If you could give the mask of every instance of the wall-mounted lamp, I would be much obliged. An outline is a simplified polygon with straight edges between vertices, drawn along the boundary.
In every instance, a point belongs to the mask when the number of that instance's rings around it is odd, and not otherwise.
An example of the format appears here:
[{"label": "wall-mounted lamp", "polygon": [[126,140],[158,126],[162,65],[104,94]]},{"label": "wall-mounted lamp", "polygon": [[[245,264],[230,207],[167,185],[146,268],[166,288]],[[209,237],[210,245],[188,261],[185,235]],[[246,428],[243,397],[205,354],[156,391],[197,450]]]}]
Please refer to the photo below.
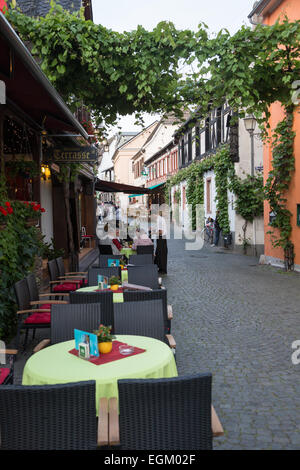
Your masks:
[{"label": "wall-mounted lamp", "polygon": [[41,174],[42,172],[41,176],[45,181],[50,179],[51,177],[51,173],[50,169],[48,165],[42,165],[41,168]]}]

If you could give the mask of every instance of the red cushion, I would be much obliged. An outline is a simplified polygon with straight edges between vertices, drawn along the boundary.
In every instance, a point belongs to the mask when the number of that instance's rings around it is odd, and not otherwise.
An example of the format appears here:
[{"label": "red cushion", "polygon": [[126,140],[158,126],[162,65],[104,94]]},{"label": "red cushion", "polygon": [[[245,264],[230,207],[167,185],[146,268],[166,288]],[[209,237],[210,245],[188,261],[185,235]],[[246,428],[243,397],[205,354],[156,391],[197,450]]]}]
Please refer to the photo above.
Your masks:
[{"label": "red cushion", "polygon": [[68,292],[76,290],[78,286],[76,285],[78,284],[68,283],[65,283],[57,285],[53,288],[53,292]]},{"label": "red cushion", "polygon": [[51,304],[43,304],[38,308],[42,309],[46,309],[50,310],[51,308]]},{"label": "red cushion", "polygon": [[28,316],[26,320],[23,322],[26,324],[44,324],[49,323],[50,325],[51,320],[51,316],[50,312],[45,312],[43,313],[33,313],[32,315]]},{"label": "red cushion", "polygon": [[10,368],[0,368],[0,384],[2,384],[9,374],[10,372]]}]

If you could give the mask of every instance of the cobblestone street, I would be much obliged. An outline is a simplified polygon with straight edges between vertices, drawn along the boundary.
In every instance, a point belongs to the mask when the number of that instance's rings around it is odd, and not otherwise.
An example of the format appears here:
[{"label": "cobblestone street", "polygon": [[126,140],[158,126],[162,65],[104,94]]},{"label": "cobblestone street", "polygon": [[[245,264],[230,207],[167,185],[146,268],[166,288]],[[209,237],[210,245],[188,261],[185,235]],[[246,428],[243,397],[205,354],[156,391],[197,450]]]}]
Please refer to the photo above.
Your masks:
[{"label": "cobblestone street", "polygon": [[225,429],[225,436],[214,440],[214,449],[300,449],[300,366],[291,364],[292,342],[300,338],[299,288],[300,278],[298,273],[286,273],[271,266],[259,266],[256,258],[231,253],[220,248],[205,247],[199,251],[184,251],[184,240],[169,240],[168,275],[164,277],[163,284],[168,288],[168,302],[173,305],[174,319],[172,325],[172,332],[177,343],[177,364],[180,375],[209,371],[213,372],[213,403]]}]

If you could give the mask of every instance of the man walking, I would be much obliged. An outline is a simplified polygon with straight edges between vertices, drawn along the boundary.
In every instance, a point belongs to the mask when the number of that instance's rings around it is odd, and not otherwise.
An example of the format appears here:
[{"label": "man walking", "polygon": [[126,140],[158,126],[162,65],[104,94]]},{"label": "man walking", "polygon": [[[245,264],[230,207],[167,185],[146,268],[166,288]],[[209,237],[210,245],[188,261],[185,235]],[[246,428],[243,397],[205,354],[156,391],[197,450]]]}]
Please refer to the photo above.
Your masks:
[{"label": "man walking", "polygon": [[214,243],[210,246],[218,246],[220,233],[221,232],[221,228],[219,224],[219,214],[221,213],[217,209],[216,216],[214,223]]}]

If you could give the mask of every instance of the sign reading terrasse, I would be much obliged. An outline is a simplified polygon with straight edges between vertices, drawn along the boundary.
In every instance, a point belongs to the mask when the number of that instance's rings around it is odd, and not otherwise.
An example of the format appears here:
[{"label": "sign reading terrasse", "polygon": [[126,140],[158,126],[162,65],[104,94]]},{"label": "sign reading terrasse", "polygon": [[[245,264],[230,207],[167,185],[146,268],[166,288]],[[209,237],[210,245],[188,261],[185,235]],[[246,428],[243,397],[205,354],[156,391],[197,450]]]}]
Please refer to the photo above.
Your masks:
[{"label": "sign reading terrasse", "polygon": [[68,148],[63,149],[54,148],[48,150],[45,156],[46,160],[50,162],[61,163],[87,163],[97,161],[98,157],[97,149],[90,146],[84,146],[86,147]]}]

